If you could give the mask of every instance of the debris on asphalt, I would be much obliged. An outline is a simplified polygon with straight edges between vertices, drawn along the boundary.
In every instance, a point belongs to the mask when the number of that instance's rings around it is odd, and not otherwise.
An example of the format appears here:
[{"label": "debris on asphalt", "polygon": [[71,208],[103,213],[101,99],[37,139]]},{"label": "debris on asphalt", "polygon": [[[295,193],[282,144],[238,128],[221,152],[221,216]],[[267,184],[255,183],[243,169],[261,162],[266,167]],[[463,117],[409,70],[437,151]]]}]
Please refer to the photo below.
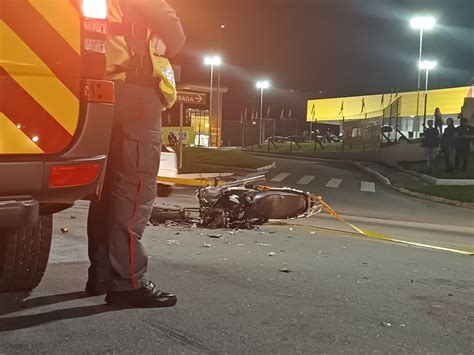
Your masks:
[{"label": "debris on asphalt", "polygon": [[61,233],[65,234],[69,232],[69,228],[65,227],[61,227],[63,228],[60,228]]},{"label": "debris on asphalt", "polygon": [[257,245],[261,246],[270,247],[271,245],[272,244],[264,243],[260,243]]},{"label": "debris on asphalt", "polygon": [[401,327],[406,327],[408,325],[401,323],[403,324],[400,324]]},{"label": "debris on asphalt", "polygon": [[221,238],[221,234],[211,234],[207,236],[210,238],[217,239]]},{"label": "debris on asphalt", "polygon": [[448,293],[448,296],[455,296],[451,293]]},{"label": "debris on asphalt", "polygon": [[71,219],[76,219],[77,217],[75,215],[71,215],[70,218]]},{"label": "debris on asphalt", "polygon": [[294,231],[294,228],[290,227],[289,230],[290,231]]},{"label": "debris on asphalt", "polygon": [[387,327],[391,327],[392,325],[392,324],[388,322],[380,321],[379,325],[380,324],[382,326]]},{"label": "debris on asphalt", "polygon": [[180,232],[176,232],[175,235],[180,235]]},{"label": "debris on asphalt", "polygon": [[314,234],[312,235],[316,234],[316,231],[311,231],[310,234]]},{"label": "debris on asphalt", "polygon": [[277,254],[274,252],[270,252],[266,255],[269,256],[274,256]]},{"label": "debris on asphalt", "polygon": [[266,233],[262,231],[258,233],[261,235],[265,235]]},{"label": "debris on asphalt", "polygon": [[170,245],[180,245],[180,242],[177,240],[173,239],[171,240],[167,240],[167,244]]},{"label": "debris on asphalt", "polygon": [[237,244],[237,246],[245,246],[245,244]]},{"label": "debris on asphalt", "polygon": [[280,252],[286,252],[286,250],[280,249]]},{"label": "debris on asphalt", "polygon": [[202,242],[201,247],[205,248],[209,248],[213,246],[212,245],[208,243],[204,242]]},{"label": "debris on asphalt", "polygon": [[281,267],[279,271],[283,273],[290,273],[292,272],[289,268],[285,267],[282,268]]},{"label": "debris on asphalt", "polygon": [[276,234],[276,231],[270,231],[267,233],[272,234]]}]

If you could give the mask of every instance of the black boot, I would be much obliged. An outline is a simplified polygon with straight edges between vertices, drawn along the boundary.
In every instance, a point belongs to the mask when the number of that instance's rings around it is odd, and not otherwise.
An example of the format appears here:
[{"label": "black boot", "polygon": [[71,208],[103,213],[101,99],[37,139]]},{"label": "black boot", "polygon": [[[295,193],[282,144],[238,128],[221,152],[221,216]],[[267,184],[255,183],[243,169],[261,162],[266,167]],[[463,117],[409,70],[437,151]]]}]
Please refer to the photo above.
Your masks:
[{"label": "black boot", "polygon": [[171,307],[177,303],[177,297],[173,294],[164,292],[156,288],[156,287],[152,282],[148,281],[144,286],[138,289],[126,291],[111,292],[107,293],[105,300],[106,303],[112,306],[139,308],[148,308]]}]

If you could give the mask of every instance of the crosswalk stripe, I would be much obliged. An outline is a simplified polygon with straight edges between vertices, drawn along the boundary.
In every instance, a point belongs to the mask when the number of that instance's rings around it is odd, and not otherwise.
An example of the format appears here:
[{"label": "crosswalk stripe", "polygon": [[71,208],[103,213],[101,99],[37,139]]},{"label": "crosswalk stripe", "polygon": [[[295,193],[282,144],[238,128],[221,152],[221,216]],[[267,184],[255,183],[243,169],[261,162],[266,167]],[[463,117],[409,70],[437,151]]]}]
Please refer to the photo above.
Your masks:
[{"label": "crosswalk stripe", "polygon": [[371,182],[363,181],[361,181],[361,184],[360,191],[367,192],[375,192],[375,183]]},{"label": "crosswalk stripe", "polygon": [[326,187],[334,188],[338,188],[340,185],[342,181],[342,179],[334,178],[332,178],[327,182]]},{"label": "crosswalk stripe", "polygon": [[315,178],[315,176],[304,176],[299,180],[298,180],[297,184],[303,185],[307,185],[312,182]]},{"label": "crosswalk stripe", "polygon": [[277,182],[281,182],[289,176],[291,175],[288,173],[281,173],[271,179],[270,181]]}]

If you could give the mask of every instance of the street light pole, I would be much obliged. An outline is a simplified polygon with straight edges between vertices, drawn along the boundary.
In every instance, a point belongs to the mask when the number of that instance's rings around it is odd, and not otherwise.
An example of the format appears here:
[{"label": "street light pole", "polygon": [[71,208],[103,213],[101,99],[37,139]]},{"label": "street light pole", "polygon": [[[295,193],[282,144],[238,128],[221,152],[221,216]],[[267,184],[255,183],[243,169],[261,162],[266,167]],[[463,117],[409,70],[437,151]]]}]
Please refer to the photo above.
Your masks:
[{"label": "street light pole", "polygon": [[426,60],[424,61],[420,61],[419,63],[419,67],[420,71],[425,69],[426,73],[425,90],[424,112],[423,127],[427,126],[426,125],[427,105],[428,86],[429,80],[429,71],[433,69],[437,66],[437,62],[435,61]]},{"label": "street light pole", "polygon": [[[424,30],[429,30],[434,27],[436,22],[434,18],[429,16],[418,16],[420,17],[415,17],[411,19],[410,24],[413,29],[417,29],[420,33],[419,50],[419,54],[418,63],[422,62],[423,42]],[[418,72],[417,95],[417,100],[416,117],[418,121],[419,115],[419,107],[421,84],[421,70],[422,69],[418,68]]]},{"label": "street light pole", "polygon": [[213,84],[214,66],[220,66],[222,62],[221,58],[218,56],[215,56],[211,57],[206,57],[204,58],[204,62],[205,64],[210,66],[210,81],[209,110],[209,126],[208,135],[209,133],[208,146],[211,147],[212,145],[212,122],[213,100]]},{"label": "street light pole", "polygon": [[[217,147],[220,148],[221,146],[222,129],[221,124],[222,126],[221,110],[222,112],[221,103],[221,68],[219,65],[218,69],[217,90]],[[220,26],[218,40],[219,54],[219,58],[221,55],[221,49],[222,35],[225,28],[225,24],[221,24]]]},{"label": "street light pole", "polygon": [[260,91],[260,121],[259,140],[259,144],[262,144],[264,140],[263,131],[263,102],[264,90],[269,88],[271,83],[267,80],[260,80],[262,81],[257,81],[256,86]]},{"label": "street light pole", "polygon": [[211,64],[210,69],[210,87],[209,106],[210,104],[209,113],[209,135],[208,146],[212,148],[212,126],[211,122],[213,109],[213,78],[214,68],[214,64]]},{"label": "street light pole", "polygon": [[[418,67],[418,76],[417,95],[417,108],[416,115],[418,118],[419,114],[419,100],[421,84],[421,70],[419,66]],[[422,56],[423,40],[423,28],[420,28],[419,55],[419,64],[422,60]]]}]

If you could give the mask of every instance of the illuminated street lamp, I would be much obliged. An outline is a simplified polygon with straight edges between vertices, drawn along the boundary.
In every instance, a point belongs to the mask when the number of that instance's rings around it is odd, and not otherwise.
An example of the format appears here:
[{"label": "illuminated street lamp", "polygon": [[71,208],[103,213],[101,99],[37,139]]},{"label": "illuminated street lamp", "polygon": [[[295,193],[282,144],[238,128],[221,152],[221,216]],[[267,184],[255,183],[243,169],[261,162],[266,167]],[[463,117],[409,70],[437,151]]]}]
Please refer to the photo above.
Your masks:
[{"label": "illuminated street lamp", "polygon": [[213,84],[214,66],[220,66],[222,63],[221,57],[217,56],[206,56],[204,59],[204,64],[208,66],[210,66],[210,86],[209,107],[209,140],[208,146],[212,146],[211,129],[212,106],[213,102]]},{"label": "illuminated street lamp", "polygon": [[427,104],[427,98],[429,74],[429,71],[437,67],[437,62],[432,60],[424,60],[419,62],[419,70],[425,70],[426,72],[425,93],[425,100],[423,126],[425,127],[426,122]]},{"label": "illuminated street lamp", "polygon": [[[431,30],[435,26],[436,22],[435,18],[430,16],[418,16],[411,19],[410,24],[413,29],[418,30],[420,34],[419,49],[419,57],[418,61],[420,62],[422,61],[423,41],[423,35],[425,30]],[[417,97],[417,112],[416,116],[419,117],[419,101],[421,82],[421,68],[419,68],[418,73]]]},{"label": "illuminated street lamp", "polygon": [[263,134],[263,102],[264,90],[269,89],[270,87],[270,82],[267,80],[261,80],[256,82],[256,88],[261,90],[260,91],[260,136],[259,140],[260,144],[262,144],[264,139]]}]

